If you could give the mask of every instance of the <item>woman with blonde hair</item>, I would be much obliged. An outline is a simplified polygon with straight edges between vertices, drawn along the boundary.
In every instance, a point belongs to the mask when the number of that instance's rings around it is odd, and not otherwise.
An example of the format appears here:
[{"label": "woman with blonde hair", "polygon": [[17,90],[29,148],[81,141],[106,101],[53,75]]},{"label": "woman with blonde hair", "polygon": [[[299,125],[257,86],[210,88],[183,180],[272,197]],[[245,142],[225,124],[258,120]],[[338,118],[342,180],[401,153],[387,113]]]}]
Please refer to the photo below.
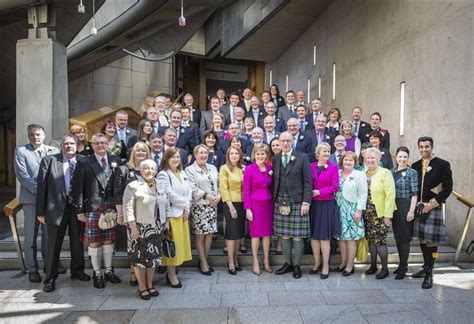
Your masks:
[{"label": "woman with blonde hair", "polygon": [[350,151],[355,152],[358,157],[360,155],[361,147],[361,143],[359,139],[355,134],[353,127],[352,122],[348,120],[346,120],[342,122],[341,121],[339,134],[344,136],[346,143],[345,151]]},{"label": "woman with blonde hair", "polygon": [[79,125],[72,125],[70,128],[69,132],[76,138],[77,142],[77,153],[82,155],[85,156],[91,155],[93,152],[89,142],[86,139],[86,132],[84,127]]},{"label": "woman with blonde hair", "polygon": [[182,164],[182,159],[179,148],[170,147],[165,152],[161,161],[160,171],[157,177],[159,188],[162,188],[168,196],[171,206],[164,228],[171,233],[171,238],[175,241],[176,249],[176,257],[172,259],[165,256],[163,258],[162,265],[167,266],[166,283],[173,288],[181,288],[182,284],[177,277],[176,271],[176,267],[179,266],[184,262],[192,259],[189,229],[188,219],[190,214],[192,195],[192,187],[184,170]]}]

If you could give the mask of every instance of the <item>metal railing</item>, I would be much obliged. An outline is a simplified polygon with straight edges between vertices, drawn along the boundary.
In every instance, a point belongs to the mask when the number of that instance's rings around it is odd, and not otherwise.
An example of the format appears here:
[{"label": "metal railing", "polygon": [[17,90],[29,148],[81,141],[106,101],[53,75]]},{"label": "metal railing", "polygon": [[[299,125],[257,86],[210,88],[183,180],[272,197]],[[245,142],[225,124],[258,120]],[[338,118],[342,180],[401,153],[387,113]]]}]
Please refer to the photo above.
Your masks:
[{"label": "metal railing", "polygon": [[466,215],[463,231],[456,250],[455,258],[453,264],[453,265],[457,265],[458,259],[464,243],[470,224],[470,222],[472,217],[474,206],[474,202],[469,200],[464,196],[455,191],[451,192],[456,198],[459,201],[465,205],[469,208]]},{"label": "metal railing", "polygon": [[16,222],[16,216],[18,212],[22,210],[22,205],[19,200],[19,198],[15,198],[4,206],[4,211],[9,219],[11,229],[18,258],[20,262],[20,268],[23,273],[26,273],[26,269],[24,260],[20,241],[17,229]]}]

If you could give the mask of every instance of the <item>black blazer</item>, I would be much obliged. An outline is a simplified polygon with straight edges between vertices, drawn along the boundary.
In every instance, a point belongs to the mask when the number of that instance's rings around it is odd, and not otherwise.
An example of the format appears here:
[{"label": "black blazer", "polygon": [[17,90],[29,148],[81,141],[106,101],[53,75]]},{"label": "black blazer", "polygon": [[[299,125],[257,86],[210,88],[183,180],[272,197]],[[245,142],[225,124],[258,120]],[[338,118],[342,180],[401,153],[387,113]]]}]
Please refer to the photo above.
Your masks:
[{"label": "black blazer", "polygon": [[191,111],[192,115],[192,121],[198,123],[196,124],[200,125],[202,114],[200,108],[196,107],[192,107]]},{"label": "black blazer", "polygon": [[253,110],[251,109],[245,113],[245,117],[250,117],[254,119],[255,121],[255,125],[259,125],[259,124],[261,120],[263,124],[263,121],[267,114],[265,110],[261,107],[259,107],[259,111],[258,113],[257,120],[255,120],[253,112]]},{"label": "black blazer", "polygon": [[[305,131],[305,134],[309,136],[311,138],[312,144],[311,152],[313,152],[314,153],[317,146],[319,144],[318,139],[317,133],[314,127],[313,129],[309,129]],[[335,153],[334,140],[335,138],[329,133],[327,128],[325,128],[324,135],[324,142],[327,142],[331,147],[331,153]]]},{"label": "black blazer", "polygon": [[[46,216],[46,223],[49,225],[54,225],[59,226],[61,222],[67,203],[67,195],[63,167],[63,153],[58,153],[58,154],[47,156],[41,160],[37,181],[36,210],[36,216]],[[85,158],[81,155],[76,155],[76,162],[81,158]]]},{"label": "black blazer", "polygon": [[112,203],[113,193],[113,188],[115,173],[112,169],[112,163],[117,163],[117,169],[121,162],[120,158],[108,155],[108,161],[109,169],[106,173],[98,162],[94,154],[92,155],[78,160],[72,181],[72,191],[71,193],[72,203],[76,210],[76,213],[80,213],[95,212],[103,202]]},{"label": "black blazer", "polygon": [[424,180],[422,178],[422,160],[415,162],[412,166],[413,169],[417,171],[419,180],[418,183],[419,190],[418,191],[418,200],[422,199],[423,202],[429,202],[430,199],[434,198],[440,204],[444,203],[451,193],[453,189],[453,181],[451,168],[449,162],[435,156],[429,163],[427,172],[425,173]]},{"label": "black blazer", "polygon": [[381,162],[383,167],[389,169],[389,170],[393,169],[393,161],[392,157],[390,153],[387,149],[381,147],[379,150],[380,150],[382,155],[380,161]]},{"label": "black blazer", "polygon": [[[176,146],[185,150],[190,154],[192,154],[195,146],[198,144],[198,138],[196,139],[195,140],[194,135],[191,129],[192,128],[187,128],[180,126],[179,127],[179,133],[178,138],[176,144]],[[160,134],[164,135],[166,129],[171,127],[160,127],[158,131]]]},{"label": "black blazer", "polygon": [[314,156],[314,151],[315,150],[311,151],[312,147],[312,140],[310,136],[306,133],[301,133],[301,131],[298,135],[298,139],[294,148],[295,151],[306,153],[308,156],[310,161],[313,160],[312,156]]},{"label": "black blazer", "polygon": [[183,127],[191,132],[195,145],[197,145],[201,143],[201,134],[199,126],[200,125],[193,121],[191,121],[189,119],[189,127]]},{"label": "black blazer", "polygon": [[[280,133],[286,131],[286,125],[283,119],[279,118],[280,117],[275,116],[275,123],[276,121],[275,131],[280,132]],[[264,118],[258,121],[258,127],[264,129]]]},{"label": "black blazer", "polygon": [[273,171],[273,199],[276,200],[280,183],[280,173],[284,172],[282,179],[285,183],[289,195],[294,202],[298,203],[305,202],[309,204],[311,203],[312,195],[312,180],[310,164],[307,154],[293,150],[286,169],[283,168],[282,161],[282,155],[281,153],[277,155],[272,159]]}]

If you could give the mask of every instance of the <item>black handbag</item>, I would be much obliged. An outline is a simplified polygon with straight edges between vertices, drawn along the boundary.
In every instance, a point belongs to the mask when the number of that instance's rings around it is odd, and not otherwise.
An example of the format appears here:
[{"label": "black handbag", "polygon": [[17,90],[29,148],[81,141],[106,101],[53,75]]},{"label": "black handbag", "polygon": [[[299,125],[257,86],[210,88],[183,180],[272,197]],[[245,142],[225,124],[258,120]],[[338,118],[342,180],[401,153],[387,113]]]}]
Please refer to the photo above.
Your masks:
[{"label": "black handbag", "polygon": [[414,214],[415,219],[416,219],[420,221],[426,221],[428,218],[430,213],[423,213],[424,203],[420,202],[416,206]]},{"label": "black handbag", "polygon": [[166,230],[164,231],[163,232],[162,245],[162,249],[163,255],[170,259],[174,259],[176,256],[176,245],[175,241],[171,238],[170,231]]}]

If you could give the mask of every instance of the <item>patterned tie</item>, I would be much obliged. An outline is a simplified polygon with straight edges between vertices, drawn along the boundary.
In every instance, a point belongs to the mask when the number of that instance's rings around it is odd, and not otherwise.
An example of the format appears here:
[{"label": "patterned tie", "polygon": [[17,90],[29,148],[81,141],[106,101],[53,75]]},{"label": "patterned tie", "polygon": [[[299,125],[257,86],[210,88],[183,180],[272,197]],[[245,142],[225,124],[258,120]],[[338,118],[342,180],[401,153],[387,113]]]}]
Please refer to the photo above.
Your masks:
[{"label": "patterned tie", "polygon": [[101,161],[103,170],[106,171],[107,167],[107,161],[105,157],[102,157]]},{"label": "patterned tie", "polygon": [[302,120],[300,120],[300,127],[303,132],[305,129],[305,122]]},{"label": "patterned tie", "polygon": [[154,157],[154,161],[156,162],[157,166],[158,168],[160,164],[160,158],[158,154],[155,154]]},{"label": "patterned tie", "polygon": [[69,177],[68,181],[69,181],[67,188],[68,188],[68,195],[71,191],[71,184],[74,173],[75,168],[76,164],[72,159],[68,160],[69,173]]},{"label": "patterned tie", "polygon": [[283,154],[282,164],[285,169],[288,163],[288,154],[284,153],[286,154]]}]

